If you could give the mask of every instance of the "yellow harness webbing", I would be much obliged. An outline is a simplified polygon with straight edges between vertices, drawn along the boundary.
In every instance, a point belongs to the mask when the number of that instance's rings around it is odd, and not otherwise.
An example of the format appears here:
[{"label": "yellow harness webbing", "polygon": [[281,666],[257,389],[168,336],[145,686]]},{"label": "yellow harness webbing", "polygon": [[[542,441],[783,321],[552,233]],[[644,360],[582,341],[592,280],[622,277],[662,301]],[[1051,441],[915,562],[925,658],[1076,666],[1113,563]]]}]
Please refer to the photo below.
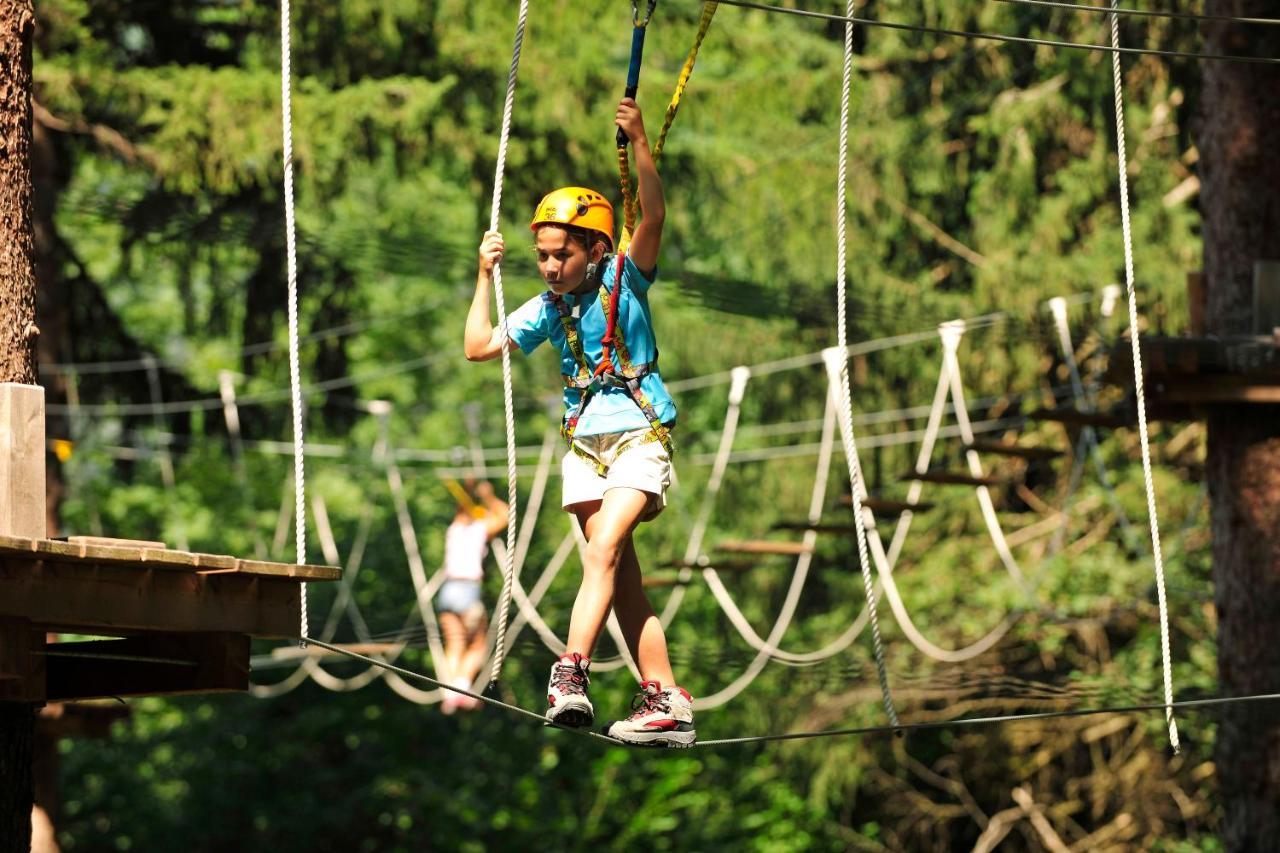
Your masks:
[{"label": "yellow harness webbing", "polygon": [[[667,137],[692,74],[701,45],[709,29],[718,6],[718,2],[704,2],[698,29],[692,46],[681,69],[675,89],[665,114],[663,124],[652,152],[655,163],[659,160]],[[620,181],[623,201],[624,226],[618,242],[618,254],[625,253],[635,226],[635,200],[631,194],[628,155],[625,147],[619,147],[618,152]]]},{"label": "yellow harness webbing", "polygon": [[[570,352],[577,368],[574,375],[563,374],[564,385],[580,390],[580,399],[575,408],[567,414],[561,431],[571,450],[594,468],[599,476],[606,476],[609,467],[574,444],[574,435],[579,420],[592,396],[605,386],[618,387],[626,390],[649,424],[650,430],[644,435],[628,440],[615,451],[620,453],[631,445],[658,440],[669,454],[674,454],[674,446],[670,431],[659,419],[654,408],[642,390],[641,381],[654,367],[654,363],[637,365],[632,362],[620,326],[615,328],[613,348],[617,363],[604,370],[593,370],[587,360],[580,336],[570,308],[557,294],[546,292],[545,297],[557,311]],[[607,288],[602,286],[599,295],[601,310],[608,316],[611,298]]]}]

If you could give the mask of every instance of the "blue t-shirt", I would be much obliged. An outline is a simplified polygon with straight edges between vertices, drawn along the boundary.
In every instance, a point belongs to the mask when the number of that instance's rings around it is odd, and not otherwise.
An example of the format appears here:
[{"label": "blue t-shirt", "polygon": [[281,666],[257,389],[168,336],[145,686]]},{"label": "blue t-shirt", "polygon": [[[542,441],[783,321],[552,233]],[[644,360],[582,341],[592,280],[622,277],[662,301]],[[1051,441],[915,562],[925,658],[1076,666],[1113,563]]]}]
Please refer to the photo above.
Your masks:
[{"label": "blue t-shirt", "polygon": [[[627,257],[625,261],[618,318],[618,325],[633,364],[651,364],[651,369],[641,380],[641,388],[661,422],[670,424],[676,417],[676,407],[656,368],[657,348],[647,293],[653,283]],[[540,293],[508,316],[508,333],[511,340],[527,355],[548,339],[561,352],[561,374],[576,375],[578,368],[568,344],[558,310]],[[647,420],[628,392],[623,388],[605,387],[593,395],[574,432],[582,436],[616,433],[649,427]],[[561,298],[574,311],[580,339],[589,365],[594,367],[602,357],[601,339],[607,324],[597,288],[581,295],[566,295]],[[565,387],[566,415],[579,405],[580,389]],[[612,295],[617,261],[612,258],[602,278]]]}]

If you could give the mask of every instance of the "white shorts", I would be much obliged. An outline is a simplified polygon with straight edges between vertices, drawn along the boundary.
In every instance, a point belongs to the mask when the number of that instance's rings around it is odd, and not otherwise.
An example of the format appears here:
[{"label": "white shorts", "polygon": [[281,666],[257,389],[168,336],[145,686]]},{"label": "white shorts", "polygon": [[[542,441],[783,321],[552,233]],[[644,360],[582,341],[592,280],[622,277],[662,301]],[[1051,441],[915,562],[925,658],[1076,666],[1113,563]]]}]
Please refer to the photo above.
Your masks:
[{"label": "white shorts", "polygon": [[630,488],[649,493],[650,501],[640,521],[652,520],[666,507],[665,493],[671,482],[671,458],[662,443],[652,438],[651,431],[646,428],[626,432],[575,437],[574,445],[589,456],[607,466],[607,473],[601,477],[593,466],[571,449],[564,455],[562,463],[563,485],[562,507],[569,512],[577,504],[602,500],[606,491],[615,488]]}]

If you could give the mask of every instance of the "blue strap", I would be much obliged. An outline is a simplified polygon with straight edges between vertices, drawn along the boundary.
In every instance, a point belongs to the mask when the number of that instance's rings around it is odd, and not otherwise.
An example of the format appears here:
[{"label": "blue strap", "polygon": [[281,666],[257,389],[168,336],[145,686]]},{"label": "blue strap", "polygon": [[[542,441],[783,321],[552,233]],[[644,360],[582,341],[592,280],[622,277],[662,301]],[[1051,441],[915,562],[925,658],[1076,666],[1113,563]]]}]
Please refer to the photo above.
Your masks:
[{"label": "blue strap", "polygon": [[[635,98],[638,88],[645,35],[647,27],[643,26],[635,26],[633,29],[630,64],[627,76],[627,84],[624,97]],[[625,148],[628,143],[627,135],[620,127],[616,134],[616,147]]]}]

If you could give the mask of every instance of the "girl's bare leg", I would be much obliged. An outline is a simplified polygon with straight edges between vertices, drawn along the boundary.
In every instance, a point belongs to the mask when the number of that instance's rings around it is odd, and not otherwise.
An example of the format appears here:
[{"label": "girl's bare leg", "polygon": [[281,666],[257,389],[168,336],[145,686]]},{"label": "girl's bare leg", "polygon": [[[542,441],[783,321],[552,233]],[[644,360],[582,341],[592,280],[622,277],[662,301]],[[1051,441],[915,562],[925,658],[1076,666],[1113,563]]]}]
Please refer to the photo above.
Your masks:
[{"label": "girl's bare leg", "polygon": [[616,580],[614,609],[629,650],[639,669],[643,680],[659,682],[664,688],[676,685],[669,658],[663,627],[648,599],[642,584],[642,575],[634,545],[628,537]]},{"label": "girl's bare leg", "polygon": [[583,578],[572,612],[566,652],[590,657],[612,606],[618,569],[631,534],[648,503],[648,494],[635,489],[617,488],[606,491],[602,501],[581,504],[574,508],[588,543],[583,553]]},{"label": "girl's bare leg", "polygon": [[[584,579],[574,609],[570,630],[568,650],[590,657],[611,605],[617,615],[624,638],[644,680],[654,680],[667,687],[674,684],[663,628],[643,590],[640,568],[631,535],[649,500],[647,493],[631,489],[610,489],[602,501],[581,505],[576,512],[588,544],[584,561]],[[601,606],[602,589],[607,584],[608,596]],[[591,622],[580,624],[580,613]]]},{"label": "girl's bare leg", "polygon": [[477,625],[470,633],[465,651],[461,658],[456,674],[471,681],[476,688],[483,688],[484,684],[475,685],[474,682],[485,659],[487,650],[487,618],[482,617]]},{"label": "girl's bare leg", "polygon": [[450,682],[459,672],[459,668],[465,651],[467,647],[467,633],[461,618],[458,614],[450,612],[443,612],[438,615],[445,645],[445,656],[441,666],[443,671],[437,674],[440,681]]}]

